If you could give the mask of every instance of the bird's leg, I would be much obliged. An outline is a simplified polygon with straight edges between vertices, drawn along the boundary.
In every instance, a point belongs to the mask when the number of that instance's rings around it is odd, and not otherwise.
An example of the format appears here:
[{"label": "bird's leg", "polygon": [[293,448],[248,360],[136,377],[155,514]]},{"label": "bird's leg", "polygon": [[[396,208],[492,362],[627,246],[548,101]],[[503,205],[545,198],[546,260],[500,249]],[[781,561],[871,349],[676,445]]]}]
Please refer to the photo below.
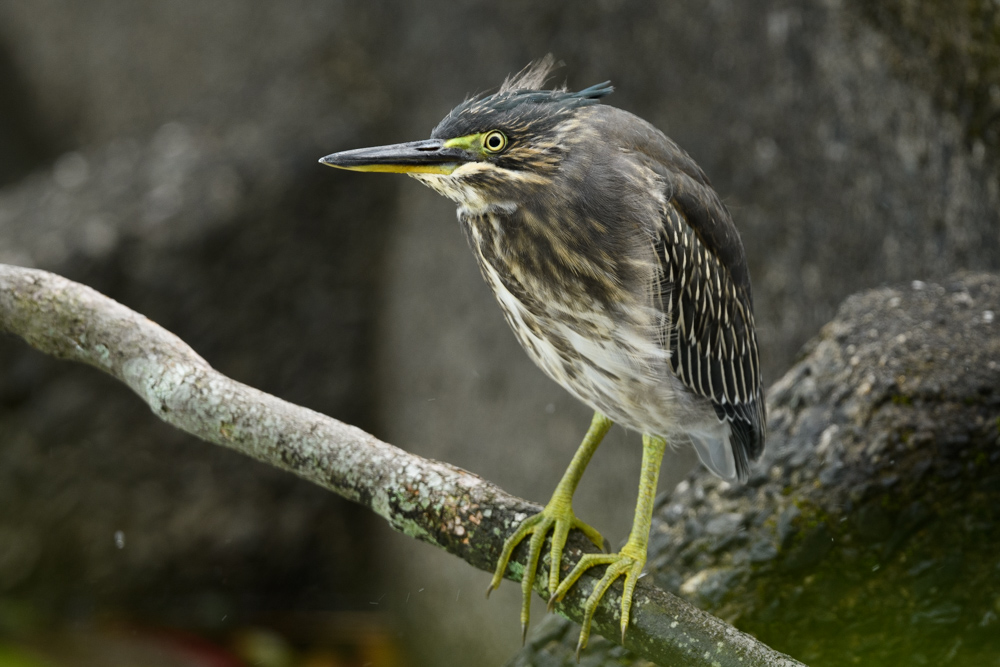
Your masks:
[{"label": "bird's leg", "polygon": [[563,551],[570,529],[576,528],[582,531],[594,544],[603,549],[604,539],[597,530],[576,518],[572,508],[572,497],[589,461],[613,422],[602,414],[595,412],[592,422],[581,444],[548,503],[541,512],[524,520],[517,529],[505,542],[493,578],[487,591],[487,595],[499,586],[514,548],[530,534],[529,551],[521,581],[523,598],[521,614],[522,641],[526,632],[530,613],[530,598],[542,546],[549,530],[553,529],[552,544],[550,554],[549,589],[550,595],[554,594],[559,583],[559,571]]},{"label": "bird's leg", "polygon": [[577,655],[587,645],[592,617],[600,600],[614,581],[622,574],[626,576],[621,605],[621,629],[623,642],[628,624],[635,586],[646,562],[650,528],[659,472],[666,444],[664,439],[644,434],[641,478],[638,499],[632,528],[627,542],[618,554],[588,554],[584,555],[550,598],[549,605],[553,605],[564,597],[569,589],[587,569],[599,565],[608,565],[606,572],[596,585],[584,604],[584,617],[577,647]]}]

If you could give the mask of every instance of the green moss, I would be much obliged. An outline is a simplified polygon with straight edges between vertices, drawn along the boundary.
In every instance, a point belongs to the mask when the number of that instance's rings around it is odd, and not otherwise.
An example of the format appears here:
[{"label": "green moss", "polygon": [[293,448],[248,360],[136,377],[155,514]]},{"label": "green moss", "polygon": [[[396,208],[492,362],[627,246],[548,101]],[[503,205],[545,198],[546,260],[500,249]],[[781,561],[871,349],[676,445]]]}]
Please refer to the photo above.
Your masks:
[{"label": "green moss", "polygon": [[7,667],[45,667],[51,663],[46,662],[42,662],[27,653],[21,651],[17,648],[13,646],[0,645],[0,666]]},{"label": "green moss", "polygon": [[[967,493],[989,466],[990,442],[980,442],[969,455],[975,465],[960,467],[966,483],[956,484],[955,478],[932,475],[902,481],[855,505],[849,514],[841,516],[829,498],[796,497],[793,505],[801,512],[791,523],[799,529],[774,561],[757,565],[740,589],[732,591],[718,611],[739,610],[737,625],[811,665],[904,664],[885,657],[923,655],[932,664],[942,664],[954,647],[954,636],[968,638],[949,664],[976,665],[974,641],[986,641],[997,628],[986,614],[992,607],[1000,581],[992,545],[1000,538],[1000,512],[993,493]],[[862,533],[856,520],[864,507],[872,507],[889,519],[881,528]],[[783,564],[801,556],[801,550],[813,550],[807,566],[787,567]],[[978,538],[970,543],[968,531],[974,531]],[[818,550],[823,538],[832,546]],[[960,516],[961,521],[938,518]],[[967,545],[959,552],[955,544]]]},{"label": "green moss", "polygon": [[793,524],[797,526],[800,530],[800,534],[804,531],[814,530],[821,525],[825,524],[828,528],[837,522],[832,520],[830,513],[822,507],[804,499],[797,499],[793,502],[800,511],[800,515],[793,520]]},{"label": "green moss", "polygon": [[893,404],[901,406],[912,406],[913,401],[911,397],[906,395],[900,394],[894,394],[891,399]]}]

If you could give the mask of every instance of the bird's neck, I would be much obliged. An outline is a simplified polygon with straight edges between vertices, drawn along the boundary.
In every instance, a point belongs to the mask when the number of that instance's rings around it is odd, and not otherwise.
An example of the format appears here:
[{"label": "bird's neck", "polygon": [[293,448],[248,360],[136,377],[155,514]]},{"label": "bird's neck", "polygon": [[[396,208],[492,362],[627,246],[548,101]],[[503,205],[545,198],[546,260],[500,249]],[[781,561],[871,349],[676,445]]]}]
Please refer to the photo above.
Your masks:
[{"label": "bird's neck", "polygon": [[459,217],[470,245],[488,282],[498,281],[529,308],[533,302],[546,303],[561,301],[579,304],[599,302],[608,304],[622,301],[624,289],[622,278],[608,262],[606,254],[599,252],[599,246],[590,244],[559,227],[559,221],[541,217],[523,206],[493,207],[476,212],[468,207],[459,207]]}]

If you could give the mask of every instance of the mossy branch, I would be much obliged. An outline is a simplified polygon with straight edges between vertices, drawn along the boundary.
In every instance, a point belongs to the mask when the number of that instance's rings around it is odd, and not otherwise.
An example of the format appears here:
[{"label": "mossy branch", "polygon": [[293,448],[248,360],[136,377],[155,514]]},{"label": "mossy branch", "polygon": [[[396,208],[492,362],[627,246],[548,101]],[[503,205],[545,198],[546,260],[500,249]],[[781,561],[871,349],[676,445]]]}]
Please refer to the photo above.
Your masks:
[{"label": "mossy branch", "polygon": [[[180,339],[139,314],[89,288],[47,272],[0,264],[0,331],[18,335],[43,353],[89,364],[121,380],[137,393],[160,419],[199,438],[229,448],[295,474],[375,511],[400,532],[437,546],[490,573],[505,538],[517,522],[541,509],[466,471],[405,452],[354,427],[241,384],[217,372]],[[643,581],[637,591],[625,647],[655,662],[669,665],[736,667],[800,665],[718,619]],[[594,630],[617,642],[620,584],[605,597],[595,617]],[[595,579],[586,575],[556,609],[568,618],[580,621],[583,592],[592,588]],[[566,549],[568,564],[594,548],[580,534],[573,534]],[[514,561],[506,576],[517,581],[523,568]],[[535,586],[542,594],[546,567],[542,567]]]}]

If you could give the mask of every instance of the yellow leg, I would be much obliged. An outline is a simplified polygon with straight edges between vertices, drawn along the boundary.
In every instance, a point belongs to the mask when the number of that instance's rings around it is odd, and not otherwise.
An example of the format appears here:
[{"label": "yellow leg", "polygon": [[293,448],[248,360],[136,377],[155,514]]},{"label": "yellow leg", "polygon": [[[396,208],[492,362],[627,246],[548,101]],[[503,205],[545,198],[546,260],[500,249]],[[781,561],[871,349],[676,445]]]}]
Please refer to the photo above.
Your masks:
[{"label": "yellow leg", "polygon": [[591,622],[598,603],[612,583],[622,574],[626,576],[621,606],[621,629],[623,642],[629,621],[634,589],[645,564],[654,503],[659,472],[666,442],[661,438],[644,434],[642,468],[638,499],[632,529],[625,545],[618,554],[590,554],[584,555],[550,598],[550,605],[562,599],[570,588],[587,569],[599,565],[608,565],[606,571],[589,596],[584,605],[584,617],[577,647],[577,657],[588,641]]},{"label": "yellow leg", "polygon": [[487,595],[499,586],[507,567],[514,548],[530,534],[529,552],[522,579],[522,602],[521,619],[523,640],[529,623],[531,591],[534,583],[542,546],[549,530],[553,529],[550,557],[549,586],[550,596],[554,595],[559,583],[559,570],[563,551],[570,529],[578,528],[595,544],[603,550],[604,539],[597,530],[576,518],[572,508],[572,497],[589,461],[613,423],[605,416],[595,412],[591,425],[581,444],[548,503],[540,513],[526,519],[505,542],[492,580],[487,591]]}]

